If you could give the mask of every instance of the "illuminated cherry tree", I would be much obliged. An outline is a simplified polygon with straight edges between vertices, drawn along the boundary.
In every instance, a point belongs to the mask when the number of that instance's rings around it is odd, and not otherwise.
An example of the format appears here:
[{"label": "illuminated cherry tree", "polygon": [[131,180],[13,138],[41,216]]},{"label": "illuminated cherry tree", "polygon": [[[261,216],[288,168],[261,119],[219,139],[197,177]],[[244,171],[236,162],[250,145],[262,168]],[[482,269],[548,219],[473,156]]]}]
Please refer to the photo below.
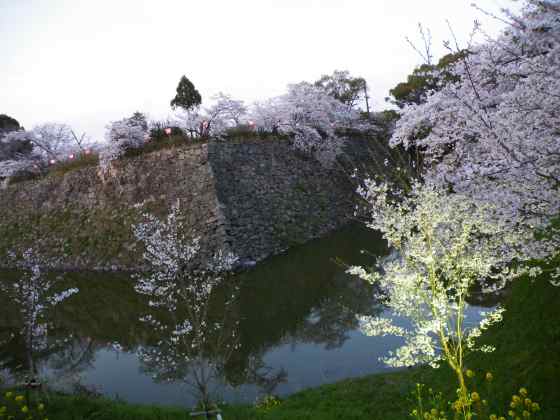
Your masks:
[{"label": "illuminated cherry tree", "polygon": [[[472,351],[492,352],[494,348],[488,345],[478,346],[477,339],[485,329],[502,319],[503,308],[499,306],[492,311],[480,313],[480,322],[469,308],[468,299],[474,287],[481,285],[483,292],[498,292],[511,280],[523,273],[533,276],[539,274],[538,270],[518,268],[514,270],[510,265],[511,260],[522,261],[527,259],[524,243],[531,240],[523,228],[516,229],[495,216],[499,209],[495,204],[475,202],[467,195],[460,193],[449,194],[434,184],[413,184],[410,194],[388,189],[387,185],[368,180],[360,191],[364,199],[370,204],[371,218],[368,227],[381,232],[395,253],[388,258],[381,259],[373,272],[360,267],[352,267],[347,271],[378,286],[385,303],[394,317],[361,316],[362,329],[367,335],[378,336],[391,335],[403,338],[403,345],[383,359],[389,365],[395,367],[412,366],[419,363],[438,367],[442,362],[450,367],[457,377],[460,391],[460,400],[466,414],[471,407],[464,376],[464,357]],[[398,322],[402,318],[408,319],[408,324]]]}]

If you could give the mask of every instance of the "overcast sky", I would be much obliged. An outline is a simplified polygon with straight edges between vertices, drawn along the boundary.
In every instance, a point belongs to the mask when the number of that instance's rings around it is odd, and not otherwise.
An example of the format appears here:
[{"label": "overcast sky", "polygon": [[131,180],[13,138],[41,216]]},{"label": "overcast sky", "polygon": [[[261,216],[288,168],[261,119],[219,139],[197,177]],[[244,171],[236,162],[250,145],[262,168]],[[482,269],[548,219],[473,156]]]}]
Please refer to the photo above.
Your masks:
[{"label": "overcast sky", "polygon": [[[417,23],[421,22],[431,29],[436,57],[445,54],[441,41],[451,38],[446,23],[447,18],[461,41],[467,39],[475,19],[479,19],[488,33],[495,34],[502,28],[498,21],[485,17],[470,6],[470,0],[127,0],[0,0],[0,112],[14,117],[28,129],[41,122],[65,122],[97,139],[102,139],[105,125],[110,121],[122,118],[139,109],[153,118],[164,118],[171,113],[169,105],[180,77],[184,74],[194,83],[205,100],[220,91],[250,102],[283,93],[287,84],[305,80],[312,81],[336,69],[345,69],[368,80],[375,110],[385,108],[384,98],[390,88],[404,79],[421,59],[405,41],[405,35],[417,40]],[[512,4],[507,0],[479,0],[478,5],[491,12]]]}]

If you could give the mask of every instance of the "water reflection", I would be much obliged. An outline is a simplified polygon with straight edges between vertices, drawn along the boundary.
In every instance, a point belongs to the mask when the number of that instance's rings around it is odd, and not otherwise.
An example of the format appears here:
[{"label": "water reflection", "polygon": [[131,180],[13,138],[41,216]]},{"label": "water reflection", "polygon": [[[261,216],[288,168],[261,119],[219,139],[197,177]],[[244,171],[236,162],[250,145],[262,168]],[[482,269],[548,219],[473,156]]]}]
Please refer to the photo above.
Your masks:
[{"label": "water reflection", "polygon": [[[64,287],[78,287],[80,292],[48,313],[48,333],[58,344],[37,355],[37,360],[52,372],[62,370],[72,373],[74,380],[84,386],[96,386],[107,395],[117,395],[130,401],[167,403],[191,405],[197,398],[186,398],[184,386],[202,393],[218,392],[226,401],[253,400],[258,393],[291,392],[303,387],[341,379],[349,375],[368,373],[380,368],[375,358],[392,345],[358,334],[356,314],[376,315],[384,309],[374,298],[375,294],[370,285],[344,274],[344,269],[332,261],[337,257],[351,264],[371,265],[372,258],[359,252],[366,248],[375,256],[386,252],[384,243],[375,233],[354,225],[326,239],[319,240],[269,260],[253,270],[237,275],[214,288],[203,319],[197,319],[185,300],[174,311],[149,305],[149,298],[135,293],[132,279],[123,274],[67,273],[63,281]],[[24,363],[26,352],[17,305],[6,293],[0,293],[0,364],[13,373]],[[176,332],[197,324],[204,335]],[[309,372],[310,358],[326,367],[320,371]],[[4,273],[2,282],[9,280],[10,273]]]}]

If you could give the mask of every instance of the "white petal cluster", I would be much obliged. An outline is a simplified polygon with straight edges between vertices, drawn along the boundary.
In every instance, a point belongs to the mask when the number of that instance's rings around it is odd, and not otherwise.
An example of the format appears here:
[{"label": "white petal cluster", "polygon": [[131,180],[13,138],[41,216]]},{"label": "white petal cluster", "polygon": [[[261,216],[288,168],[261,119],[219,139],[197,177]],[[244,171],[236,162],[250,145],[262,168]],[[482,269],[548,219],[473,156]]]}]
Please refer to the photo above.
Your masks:
[{"label": "white petal cluster", "polygon": [[106,127],[106,132],[105,136],[106,144],[101,150],[99,156],[101,169],[106,171],[111,162],[121,157],[127,150],[141,147],[146,143],[148,136],[146,129],[134,119],[129,118],[113,122]]},{"label": "white petal cluster", "polygon": [[[144,214],[144,221],[134,227],[135,237],[145,246],[144,258],[148,266],[147,272],[136,276],[136,291],[149,297],[151,305],[158,310],[144,316],[139,319],[151,326],[159,340],[148,344],[139,349],[139,356],[146,370],[152,373],[154,379],[164,381],[182,380],[188,382],[196,378],[195,388],[200,378],[197,368],[202,364],[207,374],[216,374],[223,362],[223,358],[235,348],[237,340],[235,330],[235,321],[224,315],[224,319],[219,322],[212,317],[210,310],[213,293],[218,287],[222,287],[230,272],[238,261],[232,254],[219,251],[208,261],[201,261],[199,257],[200,244],[198,239],[190,237],[179,202],[175,202],[164,221],[148,213]],[[224,305],[220,310],[227,314],[237,295],[234,291],[230,296],[228,292]]]},{"label": "white petal cluster", "polygon": [[13,283],[0,282],[0,290],[7,294],[18,307],[22,315],[23,321],[22,336],[25,340],[27,348],[32,352],[46,349],[48,345],[47,338],[48,328],[47,315],[48,311],[79,291],[77,287],[57,292],[57,281],[50,276],[43,269],[55,264],[55,262],[42,259],[31,249],[27,249],[19,255],[15,253],[9,254],[15,265],[21,273],[20,278]]},{"label": "white petal cluster", "polygon": [[482,331],[501,319],[502,307],[484,315],[479,325],[473,325],[467,317],[469,305],[466,300],[474,286],[482,282],[491,290],[497,290],[518,273],[508,268],[509,261],[526,259],[525,249],[528,238],[524,229],[512,229],[511,225],[494,217],[496,209],[492,204],[473,201],[470,196],[458,193],[448,194],[435,184],[414,184],[408,194],[390,191],[388,186],[367,180],[360,191],[363,197],[370,204],[371,214],[370,228],[381,231],[388,243],[396,252],[378,262],[379,270],[370,272],[361,267],[351,267],[348,272],[378,285],[386,297],[386,304],[395,316],[405,318],[411,323],[407,328],[395,325],[389,319],[364,317],[360,318],[363,331],[370,335],[394,335],[404,338],[404,345],[384,359],[390,366],[409,366],[419,363],[436,364],[447,355],[476,349],[475,339]]},{"label": "white petal cluster", "polygon": [[[560,48],[560,6],[557,1],[545,1],[529,0],[519,16],[509,14],[510,24],[498,38],[468,48],[463,59],[458,60],[450,70],[456,82],[448,82],[439,91],[431,93],[424,104],[410,106],[404,109],[391,141],[393,145],[414,146],[423,151],[427,161],[426,167],[428,179],[452,190],[470,196],[473,200],[496,204],[496,216],[514,225],[541,226],[560,213],[560,135]],[[557,240],[555,245],[542,249],[543,243],[536,243],[530,250],[537,259],[554,252],[560,244]]]},{"label": "white petal cluster", "polygon": [[307,82],[303,82],[298,84],[290,85],[286,94],[271,99],[265,102],[256,103],[252,111],[252,117],[258,126],[268,131],[284,133],[293,136],[295,149],[314,155],[318,160],[327,165],[332,164],[341,151],[344,136],[339,133],[346,129],[361,130],[369,127],[360,120],[358,111],[331,97],[323,90]]}]

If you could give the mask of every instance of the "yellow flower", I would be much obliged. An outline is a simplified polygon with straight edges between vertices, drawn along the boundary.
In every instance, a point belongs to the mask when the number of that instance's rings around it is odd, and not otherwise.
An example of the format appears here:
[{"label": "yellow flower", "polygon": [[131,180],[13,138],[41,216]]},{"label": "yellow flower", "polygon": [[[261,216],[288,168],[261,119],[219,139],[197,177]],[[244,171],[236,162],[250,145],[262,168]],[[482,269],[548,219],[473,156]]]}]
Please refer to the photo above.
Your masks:
[{"label": "yellow flower", "polygon": [[40,403],[37,408],[39,412],[40,411],[43,411],[45,407],[44,408],[44,404]]},{"label": "yellow flower", "polygon": [[524,402],[527,407],[530,407],[532,403],[532,400],[529,398],[525,398]]},{"label": "yellow flower", "polygon": [[526,410],[523,411],[523,416],[524,418],[528,418],[530,417],[530,413]]},{"label": "yellow flower", "polygon": [[23,413],[27,413],[29,410],[27,406],[25,404],[21,409],[21,410]]},{"label": "yellow flower", "polygon": [[489,420],[498,420],[497,416],[495,414],[491,414],[489,417]]},{"label": "yellow flower", "polygon": [[475,376],[475,374],[472,370],[468,369],[467,369],[466,373],[467,377],[471,378]]},{"label": "yellow flower", "polygon": [[516,406],[516,404],[513,400],[510,404],[511,409],[512,408],[515,408]]},{"label": "yellow flower", "polygon": [[471,397],[474,402],[475,402],[480,400],[480,396],[479,395],[477,392],[473,392],[472,394],[471,392]]},{"label": "yellow flower", "polygon": [[438,412],[434,407],[433,409],[431,409],[430,413],[432,414],[430,415],[437,416]]},{"label": "yellow flower", "polygon": [[508,413],[509,416],[514,417],[514,412],[511,410],[509,410]]},{"label": "yellow flower", "polygon": [[497,419],[500,420],[506,420],[505,417],[501,416]]},{"label": "yellow flower", "polygon": [[534,402],[533,404],[532,402],[531,408],[533,412],[539,411],[540,409],[540,407],[538,403]]},{"label": "yellow flower", "polygon": [[15,401],[19,403],[19,402],[23,402],[24,398],[24,396],[20,395],[19,395],[15,397]]},{"label": "yellow flower", "polygon": [[12,395],[13,397],[13,392],[8,392],[5,394],[5,398],[7,399],[11,399]]},{"label": "yellow flower", "polygon": [[523,387],[521,389],[520,387],[519,393],[521,396],[526,397],[528,393],[527,389]]},{"label": "yellow flower", "polygon": [[485,406],[487,406],[488,402],[487,404],[487,400],[482,400],[482,404]]},{"label": "yellow flower", "polygon": [[521,399],[519,396],[515,395],[512,396],[512,400],[514,403],[518,403],[522,400]]},{"label": "yellow flower", "polygon": [[493,380],[493,376],[491,372],[487,372],[485,377],[487,381],[491,381]]}]

